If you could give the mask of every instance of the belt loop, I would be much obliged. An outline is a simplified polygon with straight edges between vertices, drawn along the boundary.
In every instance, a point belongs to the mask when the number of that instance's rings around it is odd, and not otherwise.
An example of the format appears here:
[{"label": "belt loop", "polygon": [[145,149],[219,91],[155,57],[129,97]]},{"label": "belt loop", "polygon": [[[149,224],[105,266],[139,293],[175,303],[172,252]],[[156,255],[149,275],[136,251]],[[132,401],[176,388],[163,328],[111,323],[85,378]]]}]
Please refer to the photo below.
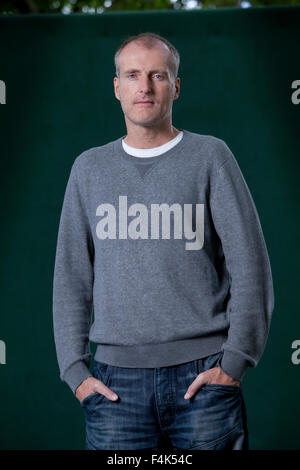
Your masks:
[{"label": "belt loop", "polygon": [[216,367],[221,367],[221,364],[220,364],[222,360],[224,352],[222,349],[221,354],[217,362]]},{"label": "belt loop", "polygon": [[198,375],[204,371],[204,365],[203,360],[204,359],[200,358],[194,361],[197,374]]}]

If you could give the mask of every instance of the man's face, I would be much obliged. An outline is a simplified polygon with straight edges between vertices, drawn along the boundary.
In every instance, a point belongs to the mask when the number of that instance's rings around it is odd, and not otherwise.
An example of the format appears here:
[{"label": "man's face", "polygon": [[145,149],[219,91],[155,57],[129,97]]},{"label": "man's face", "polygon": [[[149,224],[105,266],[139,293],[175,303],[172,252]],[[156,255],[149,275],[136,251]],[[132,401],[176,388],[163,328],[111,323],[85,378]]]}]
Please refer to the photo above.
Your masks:
[{"label": "man's face", "polygon": [[170,61],[171,59],[169,50],[165,44],[159,43],[154,48],[149,49],[137,42],[133,41],[126,46],[120,54],[118,62],[120,75],[119,80],[116,76],[114,79],[114,89],[116,98],[120,100],[126,123],[128,120],[137,125],[148,127],[152,127],[163,123],[165,119],[170,119],[172,108],[173,100],[178,98],[179,94],[180,79],[178,77],[174,80],[170,67]]}]

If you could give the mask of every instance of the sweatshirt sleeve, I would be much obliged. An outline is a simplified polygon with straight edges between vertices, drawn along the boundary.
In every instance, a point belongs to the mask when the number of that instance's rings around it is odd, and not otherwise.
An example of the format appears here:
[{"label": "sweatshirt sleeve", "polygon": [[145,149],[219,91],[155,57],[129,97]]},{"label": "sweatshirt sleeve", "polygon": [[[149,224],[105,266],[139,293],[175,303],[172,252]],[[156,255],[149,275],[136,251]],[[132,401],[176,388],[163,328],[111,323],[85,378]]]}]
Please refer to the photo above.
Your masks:
[{"label": "sweatshirt sleeve", "polygon": [[79,161],[75,160],[71,169],[65,192],[59,225],[55,261],[53,285],[53,321],[55,345],[61,380],[66,382],[74,393],[82,381],[92,375],[89,370],[91,355],[89,340],[89,333],[93,303],[93,270],[94,248],[88,220],[84,206],[83,194],[81,190],[77,166]]},{"label": "sweatshirt sleeve", "polygon": [[227,312],[230,324],[227,339],[223,345],[223,354],[220,366],[224,372],[236,380],[241,380],[248,367],[255,367],[262,355],[265,347],[270,327],[272,313],[274,308],[274,295],[271,268],[267,250],[258,214],[250,192],[236,160],[225,142],[220,140],[222,147],[221,153],[226,157],[219,168],[214,188],[212,189],[211,210],[215,228],[221,241],[230,280],[230,294],[227,306]]}]

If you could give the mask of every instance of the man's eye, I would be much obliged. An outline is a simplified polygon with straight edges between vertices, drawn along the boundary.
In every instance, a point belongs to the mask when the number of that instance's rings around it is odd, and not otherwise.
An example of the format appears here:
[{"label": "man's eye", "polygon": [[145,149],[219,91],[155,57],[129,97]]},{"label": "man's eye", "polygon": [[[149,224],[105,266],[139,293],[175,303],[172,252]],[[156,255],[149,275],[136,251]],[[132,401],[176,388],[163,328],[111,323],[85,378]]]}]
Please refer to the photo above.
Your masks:
[{"label": "man's eye", "polygon": [[[156,77],[160,77],[160,79],[163,78],[161,74],[155,74]],[[133,75],[134,76],[136,75],[134,73],[130,74],[128,76],[130,79]]]}]

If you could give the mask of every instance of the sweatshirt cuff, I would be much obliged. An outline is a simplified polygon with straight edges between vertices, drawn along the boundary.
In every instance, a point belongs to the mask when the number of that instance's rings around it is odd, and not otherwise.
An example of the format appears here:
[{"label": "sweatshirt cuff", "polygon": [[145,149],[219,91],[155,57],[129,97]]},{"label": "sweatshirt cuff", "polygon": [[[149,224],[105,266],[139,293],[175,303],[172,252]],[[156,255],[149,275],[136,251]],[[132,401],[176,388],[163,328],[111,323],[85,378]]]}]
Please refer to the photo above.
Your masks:
[{"label": "sweatshirt cuff", "polygon": [[74,394],[78,386],[88,377],[92,377],[92,375],[89,369],[83,361],[80,361],[75,363],[70,367],[68,369],[64,376],[63,380],[68,384]]},{"label": "sweatshirt cuff", "polygon": [[251,364],[239,354],[226,350],[225,349],[222,358],[219,365],[224,372],[228,375],[235,380],[241,381],[247,369]]}]

